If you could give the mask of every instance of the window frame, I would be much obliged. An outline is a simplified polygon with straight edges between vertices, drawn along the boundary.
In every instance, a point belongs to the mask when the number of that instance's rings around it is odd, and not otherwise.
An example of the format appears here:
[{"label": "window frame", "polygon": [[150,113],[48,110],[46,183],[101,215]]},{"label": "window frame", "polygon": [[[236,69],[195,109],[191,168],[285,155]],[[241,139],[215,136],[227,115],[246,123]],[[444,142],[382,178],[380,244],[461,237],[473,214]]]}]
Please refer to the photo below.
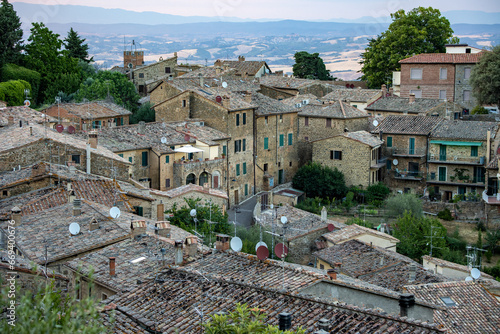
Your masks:
[{"label": "window frame", "polygon": [[410,71],[410,80],[422,80],[423,74],[423,68],[411,68]]}]

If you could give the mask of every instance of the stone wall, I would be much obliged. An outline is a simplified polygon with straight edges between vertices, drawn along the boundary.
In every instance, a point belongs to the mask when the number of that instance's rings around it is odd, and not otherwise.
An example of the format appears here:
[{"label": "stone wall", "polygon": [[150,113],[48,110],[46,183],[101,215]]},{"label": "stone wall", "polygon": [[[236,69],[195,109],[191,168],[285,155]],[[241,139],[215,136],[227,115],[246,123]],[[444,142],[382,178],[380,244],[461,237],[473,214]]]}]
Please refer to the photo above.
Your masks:
[{"label": "stone wall", "polygon": [[[166,97],[170,99],[154,107],[155,111],[156,121],[159,122],[163,122],[184,121],[190,117],[190,111],[191,92],[185,92],[181,94],[174,97]],[[167,85],[165,88],[172,87]],[[159,89],[157,88],[155,91]]]},{"label": "stone wall", "polygon": [[[150,101],[152,105],[155,105],[175,96],[181,93],[182,92],[178,89],[169,84],[165,81],[163,81],[160,85],[155,88],[150,94]],[[157,116],[156,121],[160,121],[157,114]]]},{"label": "stone wall", "polygon": [[186,184],[186,179],[189,174],[195,174],[195,184],[200,185],[200,175],[205,172],[208,173],[208,182],[210,187],[213,187],[211,175],[218,171],[220,177],[219,184],[221,189],[227,189],[224,180],[226,180],[227,174],[226,168],[227,164],[227,160],[224,158],[219,158],[217,159],[202,161],[176,161],[173,165],[173,187],[176,188]]},{"label": "stone wall", "polygon": [[287,257],[287,261],[299,264],[306,265],[311,262],[314,262],[314,258],[311,254],[316,251],[315,244],[314,242],[321,236],[326,233],[328,233],[327,227],[312,231],[306,235],[299,237],[287,242],[287,245],[289,249],[289,254]]},{"label": "stone wall", "polygon": [[484,203],[480,201],[481,202],[470,202],[464,201],[456,203],[449,203],[438,201],[423,201],[423,208],[425,212],[435,213],[436,214],[441,211],[447,208],[454,214],[455,213],[458,219],[463,220],[474,221],[481,218],[485,217]]},{"label": "stone wall", "polygon": [[258,91],[262,94],[274,99],[279,100],[280,100],[296,96],[297,95],[290,92],[288,92],[282,91],[274,88],[262,85],[260,85],[260,90]]},{"label": "stone wall", "polygon": [[[8,267],[0,266],[0,275],[2,278],[2,287],[6,286],[9,283],[4,279],[12,277],[11,273],[14,272],[15,282],[20,289],[20,295],[16,295],[16,299],[19,300],[22,294],[28,291],[36,292],[39,286],[47,284],[47,280],[43,274],[39,273],[37,274],[25,268],[14,268],[14,270],[10,270]],[[49,281],[54,278],[54,285],[56,289],[60,289],[64,292],[62,294],[64,297],[69,286],[69,280],[59,275],[53,276],[49,276]]]},{"label": "stone wall", "polygon": [[363,130],[368,130],[369,121],[368,117],[345,119],[332,119],[330,128],[326,126],[326,117],[308,117],[308,126],[305,125],[305,121],[306,117],[299,115],[298,119],[299,139],[312,141],[330,137],[344,133],[346,128],[347,128],[349,132],[353,132]]},{"label": "stone wall", "polygon": [[[177,57],[176,57],[163,60],[161,57],[158,62],[145,66],[136,68],[132,73],[133,82],[136,88],[141,95],[146,95],[147,91],[146,86],[146,81],[156,80],[170,73],[170,77],[175,75],[175,69],[177,65]],[[170,70],[167,72],[167,68]]]}]

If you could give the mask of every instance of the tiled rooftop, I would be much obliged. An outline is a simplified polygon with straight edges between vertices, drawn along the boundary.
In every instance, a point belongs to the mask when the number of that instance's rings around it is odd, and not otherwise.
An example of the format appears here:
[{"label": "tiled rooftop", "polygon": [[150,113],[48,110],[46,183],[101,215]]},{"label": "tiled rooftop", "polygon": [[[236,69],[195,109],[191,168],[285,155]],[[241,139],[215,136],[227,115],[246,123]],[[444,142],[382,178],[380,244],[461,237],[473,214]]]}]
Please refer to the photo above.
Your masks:
[{"label": "tiled rooftop", "polygon": [[290,106],[294,106],[300,102],[301,106],[305,104],[304,103],[305,99],[307,102],[306,104],[322,105],[325,103],[319,99],[319,98],[312,94],[299,94],[296,96],[287,98],[280,101],[282,103]]},{"label": "tiled rooftop", "polygon": [[222,75],[224,77],[229,75],[233,75],[236,73],[236,69],[231,68],[227,70],[221,69],[219,73],[220,74],[217,74],[217,70],[215,67],[211,66],[209,67],[202,67],[184,74],[175,79],[184,79],[188,78],[193,79],[197,79],[201,76],[206,79],[211,78],[211,79],[215,78],[219,79]]},{"label": "tiled rooftop", "polygon": [[201,123],[194,121],[190,121],[188,122],[180,122],[164,123],[168,126],[171,127],[181,134],[187,135],[204,143],[208,145],[218,145],[217,141],[228,139],[231,137],[227,134],[217,130],[211,127],[198,125]]},{"label": "tiled rooftop", "polygon": [[[15,264],[12,265],[10,262],[11,260],[7,251],[5,250],[0,250],[0,268],[5,269],[3,270],[29,273],[45,277],[45,273],[48,278],[61,279],[65,280],[69,280],[67,277],[49,268],[46,268],[20,256],[15,256],[14,260]],[[11,264],[14,268],[14,270],[10,269]]]},{"label": "tiled rooftop", "polygon": [[351,89],[337,88],[323,97],[322,96],[321,100],[326,101],[336,101],[341,100],[346,101],[348,100],[352,102],[361,102],[365,103],[373,99],[381,96],[382,91],[379,89]]},{"label": "tiled rooftop", "polygon": [[[322,301],[314,298],[288,294],[283,294],[271,289],[261,289],[238,283],[215,279],[171,269],[161,274],[156,282],[150,281],[127,293],[114,295],[106,301],[108,307],[127,315],[129,319],[118,315],[115,333],[129,333],[128,329],[123,331],[117,327],[133,328],[129,318],[145,324],[148,329],[164,333],[198,333],[200,329],[200,318],[196,310],[202,310],[207,321],[207,316],[220,311],[230,312],[234,310],[236,303],[245,303],[250,308],[258,308],[264,310],[267,324],[278,325],[278,313],[289,312],[293,314],[292,329],[302,326],[309,332],[316,331],[319,319],[324,318],[331,320],[331,333],[338,333],[414,333],[418,334],[442,332],[436,326],[425,323],[411,322],[406,319],[382,314],[371,310],[362,309],[339,303]],[[108,322],[110,312],[106,311],[105,316]]]},{"label": "tiled rooftop", "polygon": [[432,99],[416,98],[414,103],[410,103],[408,98],[404,98],[393,96],[391,97],[387,97],[381,98],[370,104],[366,108],[366,110],[376,113],[377,111],[386,112],[397,112],[415,114],[426,113],[426,112],[442,103],[442,101],[436,99]]},{"label": "tiled rooftop", "polygon": [[[64,264],[78,272],[88,276],[93,269],[93,277],[96,282],[118,292],[131,290],[137,286],[137,281],[144,281],[148,278],[154,277],[161,269],[163,260],[167,264],[172,264],[174,261],[174,248],[172,244],[160,240],[152,236],[148,235],[137,241],[129,239],[119,242],[70,261]],[[115,257],[115,275],[111,276],[109,270],[109,257]],[[130,262],[143,257],[146,259],[135,263]],[[161,249],[165,249],[165,255],[162,256]]]},{"label": "tiled rooftop", "polygon": [[[421,258],[428,261],[439,265],[440,266],[445,267],[464,272],[465,273],[469,273],[470,269],[466,265],[462,265],[452,262],[441,259],[440,258],[432,257],[428,255],[425,255]],[[493,277],[483,272],[481,272],[481,278],[494,279]]]},{"label": "tiled rooftop", "polygon": [[483,51],[478,53],[462,54],[436,53],[428,53],[420,54],[398,61],[402,64],[425,63],[434,63],[438,64],[442,63],[461,64],[474,64],[478,62],[483,54]]},{"label": "tiled rooftop", "polygon": [[287,113],[291,113],[300,111],[293,105],[291,106],[283,103],[277,100],[266,96],[260,93],[252,93],[252,103],[258,106],[258,109],[256,110],[256,114],[261,115],[265,115]]},{"label": "tiled rooftop", "polygon": [[276,76],[272,76],[264,76],[260,79],[260,83],[264,85],[277,88],[292,89],[298,89],[313,85],[320,84],[330,86],[334,85],[326,81],[304,79],[289,77]]},{"label": "tiled rooftop", "polygon": [[[45,264],[45,248],[47,252],[47,262],[49,263],[105,246],[124,239],[129,235],[129,230],[123,228],[110,218],[108,211],[90,202],[82,201],[82,214],[78,216],[73,216],[72,211],[73,204],[67,204],[45,210],[36,214],[22,217],[22,223],[16,230],[16,244],[25,256],[40,264]],[[74,222],[79,223],[81,233],[73,237],[69,231],[69,225]],[[90,232],[90,222],[93,217],[99,222],[100,228]],[[0,227],[6,229],[6,222],[1,222]],[[130,225],[130,219],[126,224]],[[124,219],[121,215],[120,220]]]},{"label": "tiled rooftop", "polygon": [[[70,114],[78,117],[82,119],[88,119],[110,117],[119,117],[132,114],[133,113],[113,103],[104,101],[95,101],[88,103],[63,103],[59,105],[60,112],[63,110]],[[51,111],[52,116],[56,117],[58,114],[57,105],[50,106],[56,108]],[[45,112],[46,108],[41,112]]]},{"label": "tiled rooftop", "polygon": [[409,284],[410,267],[412,264],[416,266],[416,274],[415,283],[427,283],[442,282],[448,280],[440,275],[436,275],[426,270],[419,264],[406,257],[395,252],[378,247],[369,245],[361,241],[355,240],[351,240],[319,251],[313,254],[325,262],[332,264],[338,262],[342,263],[342,267],[341,272],[345,274],[385,288],[391,289],[395,291],[401,291],[403,286]]},{"label": "tiled rooftop", "polygon": [[[414,294],[415,297],[425,299],[437,305],[446,306],[446,310],[436,310],[434,313],[434,321],[443,325],[448,329],[448,333],[464,334],[483,333],[498,333],[500,326],[500,304],[498,300],[484,289],[481,285],[475,282],[465,282],[453,282],[430,284],[415,285],[404,287],[408,292]],[[456,305],[448,307],[441,298],[449,297]]]},{"label": "tiled rooftop", "polygon": [[280,220],[282,216],[287,216],[287,221],[286,237],[289,241],[315,231],[324,229],[326,230],[329,224],[333,224],[338,229],[343,228],[347,225],[332,220],[322,221],[320,216],[314,214],[288,205],[284,205],[275,209],[277,211],[270,209],[263,211],[261,215],[258,219],[261,220],[264,227],[271,230],[272,223],[274,214],[275,220],[275,232],[279,234],[283,234],[283,225]]},{"label": "tiled rooftop", "polygon": [[228,197],[226,192],[222,190],[211,188],[206,189],[202,186],[194,184],[189,184],[182,186],[166,191],[161,191],[152,189],[150,190],[151,194],[173,198],[181,196],[193,191],[202,193],[206,192],[210,195],[219,197],[227,199]]},{"label": "tiled rooftop", "polygon": [[444,120],[431,132],[430,139],[441,139],[466,140],[487,141],[487,131],[491,131],[491,138],[494,139],[498,130],[499,124],[496,122],[468,121],[454,120]]},{"label": "tiled rooftop", "polygon": [[[1,152],[13,150],[46,139],[77,148],[77,149],[86,150],[87,142],[72,135],[68,135],[59,133],[55,130],[36,124],[32,124],[28,127],[14,127],[0,128],[0,142],[2,142]],[[122,158],[103,146],[99,145],[96,150],[91,151],[93,154],[97,154],[123,163],[129,164],[128,160]],[[32,136],[30,133],[30,128],[32,128]]]},{"label": "tiled rooftop", "polygon": [[8,107],[0,108],[0,126],[7,126],[9,116],[13,116],[14,126],[19,126],[19,121],[28,122],[28,124],[33,124],[35,123],[42,124],[46,122],[54,122],[57,120],[50,116],[44,117],[43,113],[25,106],[18,106],[14,107]]},{"label": "tiled rooftop", "polygon": [[388,234],[380,232],[376,230],[357,225],[358,224],[353,224],[347,226],[344,228],[328,233],[324,234],[323,237],[334,244],[337,244],[342,242],[347,241],[361,235],[368,234],[374,235],[374,236],[387,239],[393,242],[398,242],[400,240]]},{"label": "tiled rooftop", "polygon": [[353,107],[346,102],[332,101],[332,102],[321,105],[308,104],[302,107],[300,113],[299,111],[299,116],[306,117],[304,116],[314,117],[335,118],[340,119],[359,118],[368,117],[368,114],[365,112]]},{"label": "tiled rooftop", "polygon": [[396,134],[419,135],[429,135],[432,130],[442,121],[442,118],[427,116],[392,115],[388,115],[378,126],[372,133],[380,133],[381,130],[385,134]]},{"label": "tiled rooftop", "polygon": [[373,135],[366,131],[362,130],[363,131],[350,132],[346,132],[342,134],[344,137],[352,139],[362,143],[368,145],[373,148],[381,145],[384,143],[378,137]]},{"label": "tiled rooftop", "polygon": [[247,74],[252,76],[256,75],[259,70],[263,67],[267,67],[267,65],[265,61],[234,61],[233,61],[226,60],[222,61],[222,69],[225,66],[236,69],[236,75],[243,75]]}]

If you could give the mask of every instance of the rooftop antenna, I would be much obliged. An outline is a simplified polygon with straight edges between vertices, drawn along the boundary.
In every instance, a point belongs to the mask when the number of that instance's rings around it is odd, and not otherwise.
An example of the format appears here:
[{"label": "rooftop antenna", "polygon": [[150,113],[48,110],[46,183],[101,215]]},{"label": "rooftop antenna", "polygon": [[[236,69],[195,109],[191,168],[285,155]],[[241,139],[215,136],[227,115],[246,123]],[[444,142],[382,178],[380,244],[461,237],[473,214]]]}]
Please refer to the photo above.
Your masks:
[{"label": "rooftop antenna", "polygon": [[[433,250],[434,248],[441,249],[441,247],[437,247],[433,245],[433,239],[435,238],[440,239],[444,239],[444,237],[439,237],[435,235],[434,229],[440,229],[440,227],[438,227],[431,225],[431,231],[430,236],[425,236],[426,238],[430,238],[430,254],[428,254],[432,257]],[[429,243],[426,244],[429,245]]]},{"label": "rooftop antenna", "polygon": [[482,264],[481,262],[482,258],[481,254],[478,257],[478,252],[485,252],[486,250],[475,247],[473,247],[469,245],[466,246],[467,253],[466,257],[468,261],[468,267],[469,269],[476,268],[480,268]]}]

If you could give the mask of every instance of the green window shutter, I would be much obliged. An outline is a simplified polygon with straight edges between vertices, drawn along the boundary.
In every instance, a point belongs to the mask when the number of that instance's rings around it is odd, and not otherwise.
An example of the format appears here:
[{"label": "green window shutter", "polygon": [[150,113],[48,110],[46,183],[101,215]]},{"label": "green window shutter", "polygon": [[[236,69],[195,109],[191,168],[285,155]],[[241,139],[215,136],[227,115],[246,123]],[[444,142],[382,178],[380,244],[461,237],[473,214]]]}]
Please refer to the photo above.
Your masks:
[{"label": "green window shutter", "polygon": [[240,115],[238,114],[236,114],[236,126],[239,126],[240,124]]},{"label": "green window shutter", "polygon": [[246,196],[248,196],[248,184],[245,184],[245,189],[244,187],[245,195]]},{"label": "green window shutter", "polygon": [[165,162],[167,165],[169,162],[169,157],[167,154]]},{"label": "green window shutter", "polygon": [[279,139],[279,143],[280,147],[284,146],[284,135],[282,134],[280,134]]},{"label": "green window shutter", "polygon": [[124,119],[122,116],[120,119],[120,125],[122,125],[123,127],[124,123]]},{"label": "green window shutter", "polygon": [[243,166],[243,174],[244,176],[247,172],[247,167],[246,162],[244,162],[242,168]]},{"label": "green window shutter", "polygon": [[245,125],[246,123],[246,113],[243,113],[242,120],[242,124]]},{"label": "green window shutter", "polygon": [[446,181],[447,178],[446,173],[446,167],[439,167],[438,170],[438,180],[441,181]]},{"label": "green window shutter", "polygon": [[223,145],[223,154],[226,155],[227,155],[227,146],[225,145]]},{"label": "green window shutter", "polygon": [[394,139],[390,136],[388,136],[387,139],[387,147],[390,147],[388,148],[392,147],[393,143],[392,145],[392,139]]},{"label": "green window shutter", "polygon": [[289,147],[291,145],[293,145],[293,135],[294,134],[290,133],[288,135],[288,143]]},{"label": "green window shutter", "polygon": [[415,154],[415,138],[409,138],[409,154],[411,155]]},{"label": "green window shutter", "polygon": [[476,146],[471,146],[471,156],[473,157],[477,157],[478,155],[478,147]]},{"label": "green window shutter", "polygon": [[264,148],[266,151],[269,147],[269,141],[268,137],[265,137],[264,140]]},{"label": "green window shutter", "polygon": [[242,142],[242,151],[246,151],[246,139],[243,139]]},{"label": "green window shutter", "polygon": [[142,166],[146,167],[147,165],[148,167],[148,152],[142,152]]},{"label": "green window shutter", "polygon": [[125,156],[122,154],[118,154],[119,156],[123,158]]},{"label": "green window shutter", "polygon": [[386,166],[387,170],[391,170],[392,166],[392,160],[388,159],[386,162]]},{"label": "green window shutter", "polygon": [[236,164],[236,176],[239,176],[240,174],[240,164]]},{"label": "green window shutter", "polygon": [[130,160],[128,161],[132,163],[133,162],[133,158],[131,157],[127,158]]}]

